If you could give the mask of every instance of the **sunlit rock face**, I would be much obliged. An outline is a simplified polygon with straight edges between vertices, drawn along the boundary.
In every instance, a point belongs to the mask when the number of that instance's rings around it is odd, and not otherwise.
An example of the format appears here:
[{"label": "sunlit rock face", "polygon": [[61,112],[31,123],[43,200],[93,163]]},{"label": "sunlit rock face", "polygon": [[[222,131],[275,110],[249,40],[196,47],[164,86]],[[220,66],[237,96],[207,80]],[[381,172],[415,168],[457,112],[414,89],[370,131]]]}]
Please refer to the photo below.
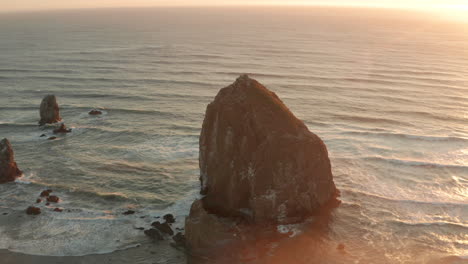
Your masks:
[{"label": "sunlit rock face", "polygon": [[4,183],[8,182],[13,181],[18,177],[20,177],[22,173],[20,169],[18,168],[16,163],[14,159],[14,154],[10,142],[6,139],[0,140],[0,183]]},{"label": "sunlit rock face", "polygon": [[220,90],[214,101],[208,105],[200,138],[200,153],[199,160],[202,188],[201,193],[205,195],[203,205],[206,210],[220,216],[239,217],[252,223],[291,223],[300,221],[315,212],[337,194],[333,180],[330,162],[326,146],[318,136],[310,132],[303,122],[295,117],[277,95],[246,75],[242,75],[231,85]]},{"label": "sunlit rock face", "polygon": [[43,99],[40,106],[40,119],[39,123],[40,125],[49,124],[55,123],[61,121],[60,113],[59,112],[59,108],[55,95],[48,95],[43,98]]}]

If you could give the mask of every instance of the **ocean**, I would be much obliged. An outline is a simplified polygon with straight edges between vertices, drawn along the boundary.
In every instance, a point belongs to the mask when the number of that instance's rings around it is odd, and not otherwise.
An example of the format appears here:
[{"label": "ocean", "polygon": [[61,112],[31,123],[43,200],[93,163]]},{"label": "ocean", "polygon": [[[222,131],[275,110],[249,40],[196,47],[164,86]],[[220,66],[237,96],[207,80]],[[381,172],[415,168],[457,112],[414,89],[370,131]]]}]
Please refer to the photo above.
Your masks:
[{"label": "ocean", "polygon": [[[176,227],[182,227],[192,201],[199,196],[198,140],[206,107],[220,89],[230,84],[242,73],[247,73],[277,94],[299,119],[323,139],[329,150],[335,182],[341,193],[341,204],[334,212],[326,242],[333,246],[342,242],[356,263],[427,263],[448,256],[468,257],[468,25],[428,14],[397,10],[324,8],[252,8],[165,8],[85,10],[0,14],[0,138],[8,138],[13,145],[18,165],[25,173],[17,182],[0,185],[0,249],[27,254],[47,256],[78,256],[107,253],[136,246],[148,240],[137,227],[148,227],[155,217],[172,212],[177,218]],[[49,141],[40,134],[52,135],[51,127],[38,127],[40,100],[47,94],[56,94],[63,120],[73,132]],[[35,202],[40,192],[49,188],[62,199],[58,206],[66,210],[62,213],[52,212],[53,206],[40,205],[44,212],[38,217],[25,216],[24,210]],[[185,263],[167,253],[159,263]],[[103,116],[91,116],[87,113],[94,108],[103,109]],[[136,211],[135,215],[122,215],[129,209]]]}]

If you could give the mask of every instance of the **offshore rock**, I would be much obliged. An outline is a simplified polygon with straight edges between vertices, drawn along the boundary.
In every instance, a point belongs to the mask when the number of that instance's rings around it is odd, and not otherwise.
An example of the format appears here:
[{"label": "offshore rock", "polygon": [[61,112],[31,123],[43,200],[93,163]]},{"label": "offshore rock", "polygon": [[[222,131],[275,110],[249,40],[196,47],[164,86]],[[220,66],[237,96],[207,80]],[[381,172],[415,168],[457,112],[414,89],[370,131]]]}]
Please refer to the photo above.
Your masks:
[{"label": "offshore rock", "polygon": [[37,215],[41,214],[41,209],[36,207],[31,206],[26,209],[26,214],[31,215]]},{"label": "offshore rock", "polygon": [[0,141],[0,184],[13,181],[18,177],[22,176],[22,171],[18,167],[16,162],[15,162],[13,149],[9,141],[6,138]]},{"label": "offshore rock", "polygon": [[59,128],[53,130],[54,135],[55,134],[62,133],[69,133],[73,130],[67,128],[65,124],[63,123],[62,123]]},{"label": "offshore rock", "polygon": [[48,95],[43,98],[43,99],[40,106],[40,118],[39,125],[50,124],[55,123],[61,121],[61,119],[59,111],[59,107],[57,103],[55,95]]},{"label": "offshore rock", "polygon": [[254,224],[271,223],[291,223],[298,222],[315,213],[330,200],[336,197],[337,192],[333,179],[327,148],[321,139],[310,131],[302,121],[295,117],[277,95],[246,75],[242,75],[231,85],[220,90],[214,101],[208,105],[199,142],[200,146],[199,166],[200,166],[201,193],[205,195],[202,201],[204,210],[212,214],[227,217],[238,217]]}]

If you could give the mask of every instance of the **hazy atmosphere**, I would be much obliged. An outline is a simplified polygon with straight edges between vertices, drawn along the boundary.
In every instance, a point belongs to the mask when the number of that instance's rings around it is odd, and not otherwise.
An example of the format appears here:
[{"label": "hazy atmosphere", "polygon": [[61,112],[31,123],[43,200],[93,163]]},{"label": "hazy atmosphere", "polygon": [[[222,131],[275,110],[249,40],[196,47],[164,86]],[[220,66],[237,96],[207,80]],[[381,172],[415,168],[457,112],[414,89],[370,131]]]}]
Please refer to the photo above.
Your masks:
[{"label": "hazy atmosphere", "polygon": [[236,5],[320,5],[343,6],[361,6],[395,8],[428,9],[454,9],[458,10],[463,9],[468,10],[468,3],[464,0],[357,0],[296,0],[291,1],[281,0],[239,0],[167,0],[81,0],[73,1],[51,0],[17,0],[13,1],[7,0],[1,0],[0,11],[7,11],[44,10],[51,9],[80,8],[126,7],[159,6],[213,6]]}]

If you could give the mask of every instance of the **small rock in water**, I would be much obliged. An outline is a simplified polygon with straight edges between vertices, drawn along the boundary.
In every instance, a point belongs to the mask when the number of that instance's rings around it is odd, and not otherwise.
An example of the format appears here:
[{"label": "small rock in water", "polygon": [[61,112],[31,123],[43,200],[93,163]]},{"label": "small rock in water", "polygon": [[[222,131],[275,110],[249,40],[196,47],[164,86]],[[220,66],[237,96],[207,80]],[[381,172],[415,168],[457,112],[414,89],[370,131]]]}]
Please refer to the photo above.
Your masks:
[{"label": "small rock in water", "polygon": [[36,207],[31,206],[26,209],[26,213],[29,215],[39,215],[41,213],[41,209]]},{"label": "small rock in water", "polygon": [[50,196],[47,198],[48,203],[49,202],[58,203],[59,201],[59,197],[58,197],[54,195]]},{"label": "small rock in water", "polygon": [[44,204],[47,206],[48,206],[51,204],[49,203]]},{"label": "small rock in water", "polygon": [[94,109],[90,111],[89,114],[90,115],[101,115],[102,113],[102,111],[95,109]]},{"label": "small rock in water", "polygon": [[36,203],[41,203],[42,201],[42,199],[38,198],[36,201]]},{"label": "small rock in water", "polygon": [[176,246],[184,247],[186,243],[186,240],[184,235],[180,232],[178,232],[174,237],[173,235],[173,239],[174,241]]},{"label": "small rock in water", "polygon": [[168,223],[175,223],[175,219],[173,215],[171,214],[167,214],[163,216],[164,220]]},{"label": "small rock in water", "polygon": [[162,236],[158,230],[153,228],[152,229],[146,230],[144,232],[145,235],[155,240],[164,240]]},{"label": "small rock in water", "polygon": [[165,233],[172,236],[174,233],[172,229],[171,228],[168,223],[164,223],[162,224],[158,221],[155,222],[151,224],[151,225],[160,231],[160,232]]},{"label": "small rock in water", "polygon": [[57,212],[62,212],[63,210],[64,209],[56,208],[52,211]]},{"label": "small rock in water", "polygon": [[135,229],[143,231],[145,229],[142,227],[138,227],[140,228],[135,228]]},{"label": "small rock in water", "polygon": [[135,211],[131,210],[127,210],[129,211],[124,212],[123,215],[130,215],[135,214]]},{"label": "small rock in water", "polygon": [[45,190],[41,192],[40,197],[48,197],[52,191],[53,190],[47,189],[49,190]]},{"label": "small rock in water", "polygon": [[41,137],[46,137],[46,134],[42,134],[42,135],[39,136]]},{"label": "small rock in water", "polygon": [[54,140],[58,138],[54,136],[53,136],[51,137],[49,137],[48,140]]},{"label": "small rock in water", "polygon": [[70,129],[67,129],[67,128],[63,122],[60,127],[54,130],[53,131],[54,134],[63,133],[69,133],[73,130]]},{"label": "small rock in water", "polygon": [[3,215],[8,215],[8,213],[3,213]]}]

